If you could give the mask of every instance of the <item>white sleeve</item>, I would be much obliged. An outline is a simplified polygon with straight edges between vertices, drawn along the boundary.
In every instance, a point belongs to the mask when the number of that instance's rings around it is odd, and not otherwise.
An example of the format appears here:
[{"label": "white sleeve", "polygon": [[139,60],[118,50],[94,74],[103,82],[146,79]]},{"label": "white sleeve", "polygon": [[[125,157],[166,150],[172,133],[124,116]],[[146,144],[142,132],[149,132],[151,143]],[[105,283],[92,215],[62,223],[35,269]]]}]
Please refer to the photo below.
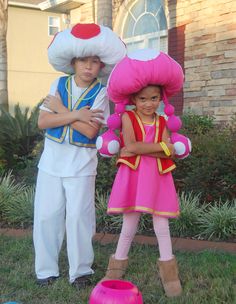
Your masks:
[{"label": "white sleeve", "polygon": [[110,115],[109,100],[107,95],[107,91],[106,87],[105,87],[101,89],[101,90],[97,96],[91,109],[101,109],[103,112],[104,120],[100,122],[104,123],[105,125],[108,118]]},{"label": "white sleeve", "polygon": [[[50,89],[49,94],[55,96],[58,86],[59,80],[61,78],[57,78],[51,85]],[[41,110],[49,112],[53,112],[51,110],[47,108],[42,104],[39,108]]]}]

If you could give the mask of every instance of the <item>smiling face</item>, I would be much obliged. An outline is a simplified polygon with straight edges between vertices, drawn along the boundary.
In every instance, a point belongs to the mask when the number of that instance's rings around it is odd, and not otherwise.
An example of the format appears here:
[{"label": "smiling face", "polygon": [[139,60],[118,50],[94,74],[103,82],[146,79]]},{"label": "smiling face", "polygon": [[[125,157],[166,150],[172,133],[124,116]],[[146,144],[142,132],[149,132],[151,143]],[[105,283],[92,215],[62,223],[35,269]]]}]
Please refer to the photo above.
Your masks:
[{"label": "smiling face", "polygon": [[88,57],[76,58],[72,60],[72,66],[74,67],[75,73],[75,80],[77,85],[83,87],[87,87],[98,75],[100,71],[100,70],[103,66],[103,64],[97,56],[92,56]]},{"label": "smiling face", "polygon": [[136,107],[136,110],[140,117],[145,120],[152,120],[155,113],[160,104],[161,98],[161,88],[158,86],[150,85],[143,89],[133,96],[132,100]]}]

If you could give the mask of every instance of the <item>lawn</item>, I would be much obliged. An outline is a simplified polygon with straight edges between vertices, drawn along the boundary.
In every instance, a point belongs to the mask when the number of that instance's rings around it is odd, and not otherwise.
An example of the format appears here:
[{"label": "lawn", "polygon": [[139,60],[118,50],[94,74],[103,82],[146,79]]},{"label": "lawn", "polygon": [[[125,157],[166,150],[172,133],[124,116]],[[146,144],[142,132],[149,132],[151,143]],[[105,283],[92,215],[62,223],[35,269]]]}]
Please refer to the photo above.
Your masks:
[{"label": "lawn", "polygon": [[[167,299],[164,294],[158,277],[156,268],[157,250],[154,246],[138,245],[134,245],[130,253],[130,263],[126,278],[136,284],[142,293],[145,304],[171,303],[192,304],[198,303],[219,304],[223,303],[236,304],[236,255],[227,254],[222,252],[206,251],[199,253],[175,253],[179,264],[180,274],[184,290],[183,294],[180,298],[174,299]],[[67,276],[68,270],[65,246],[64,245],[60,259],[61,278],[52,286],[40,288],[36,285],[33,266],[34,256],[32,242],[32,238],[28,236],[20,238],[0,236],[0,288],[1,292],[0,303],[11,301],[16,301],[23,304],[87,304],[89,295],[93,287],[78,291],[69,285]],[[104,274],[107,265],[108,257],[114,250],[114,245],[109,245],[103,246],[95,242],[95,261],[94,265],[95,273],[93,280],[94,286]]]}]

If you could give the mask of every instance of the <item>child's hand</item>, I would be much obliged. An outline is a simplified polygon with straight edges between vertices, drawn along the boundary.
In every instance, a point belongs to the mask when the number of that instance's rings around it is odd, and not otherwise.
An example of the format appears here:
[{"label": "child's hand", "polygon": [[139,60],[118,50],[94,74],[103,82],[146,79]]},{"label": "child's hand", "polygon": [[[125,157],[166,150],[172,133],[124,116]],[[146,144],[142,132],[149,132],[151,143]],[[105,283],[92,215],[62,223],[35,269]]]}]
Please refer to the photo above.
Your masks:
[{"label": "child's hand", "polygon": [[104,112],[103,111],[99,109],[90,109],[89,105],[84,107],[78,110],[73,110],[77,112],[77,118],[78,120],[89,124],[95,127],[96,128],[101,125],[101,121],[99,121],[104,119],[104,118],[102,114],[100,114]]},{"label": "child's hand", "polygon": [[174,145],[169,142],[164,143],[166,144],[171,154],[170,158],[171,157],[174,157],[175,155],[175,150]]},{"label": "child's hand", "polygon": [[135,154],[130,152],[128,152],[126,147],[122,147],[124,148],[121,148],[120,152],[120,156],[123,157],[130,157],[135,156]]},{"label": "child's hand", "polygon": [[47,95],[44,101],[43,105],[47,108],[51,110],[56,113],[63,113],[68,111],[68,110],[63,104],[60,96],[58,92],[56,92],[55,96],[51,95]]}]

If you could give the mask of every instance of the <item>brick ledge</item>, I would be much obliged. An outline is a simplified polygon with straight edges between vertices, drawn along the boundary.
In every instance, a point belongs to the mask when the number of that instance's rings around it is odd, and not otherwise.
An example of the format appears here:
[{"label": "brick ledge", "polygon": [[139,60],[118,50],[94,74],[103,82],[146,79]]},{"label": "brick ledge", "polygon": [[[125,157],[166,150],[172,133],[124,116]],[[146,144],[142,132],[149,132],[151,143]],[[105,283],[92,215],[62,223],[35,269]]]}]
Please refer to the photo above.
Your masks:
[{"label": "brick ledge", "polygon": [[[182,238],[177,238],[173,237],[172,239],[173,249],[179,251],[184,251],[197,252],[208,249],[222,251],[236,254],[236,242],[217,242],[201,240],[197,240]],[[13,236],[17,237],[21,237],[29,235],[32,235],[32,229],[18,229],[4,228],[0,228],[0,235]],[[118,241],[119,234],[101,233],[96,233],[93,239],[99,242],[103,245],[113,243]],[[157,245],[156,237],[152,236],[136,235],[133,242],[140,244]]]},{"label": "brick ledge", "polygon": [[[236,243],[228,242],[217,242],[201,240],[196,240],[184,238],[177,238],[173,237],[172,240],[173,250],[182,251],[198,252],[204,250],[208,249],[217,250],[223,251],[236,254]],[[103,233],[96,233],[94,239],[104,245],[118,241],[119,235],[115,234]],[[157,245],[157,241],[155,236],[154,236],[135,235],[134,242],[139,244],[156,245]]]}]

